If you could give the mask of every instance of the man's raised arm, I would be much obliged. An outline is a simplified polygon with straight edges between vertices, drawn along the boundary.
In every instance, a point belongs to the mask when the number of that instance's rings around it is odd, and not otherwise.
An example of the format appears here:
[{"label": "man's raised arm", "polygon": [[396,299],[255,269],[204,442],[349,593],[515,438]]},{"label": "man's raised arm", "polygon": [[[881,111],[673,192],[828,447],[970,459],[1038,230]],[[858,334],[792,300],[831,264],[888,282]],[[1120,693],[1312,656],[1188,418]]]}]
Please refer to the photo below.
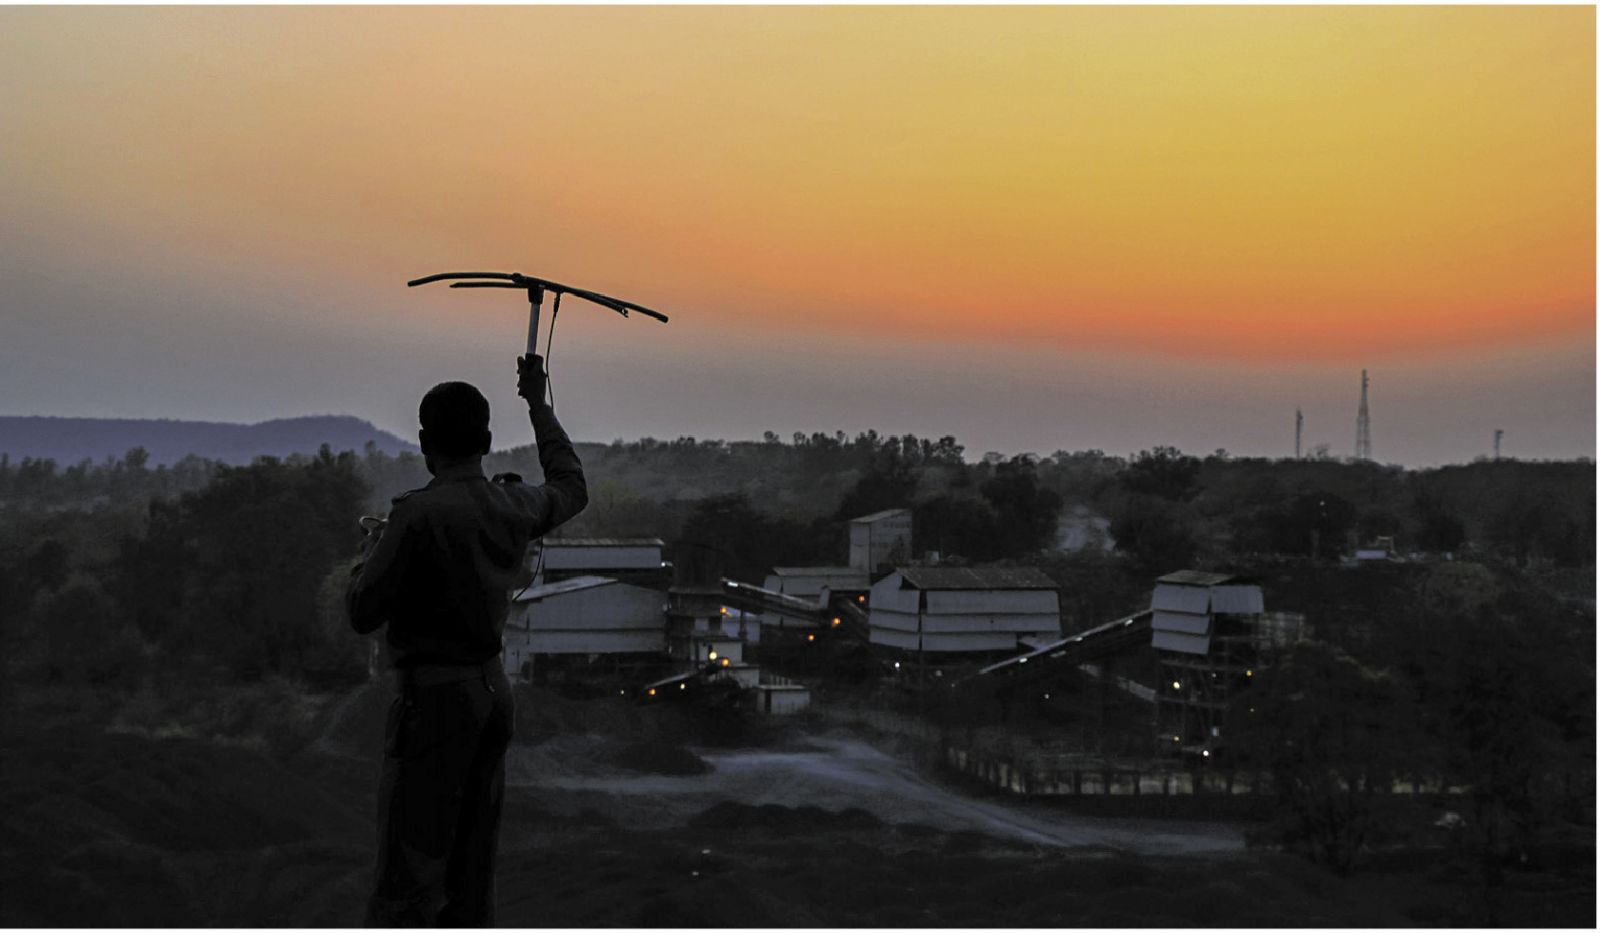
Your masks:
[{"label": "man's raised arm", "polygon": [[546,381],[542,357],[531,355],[518,358],[518,394],[526,400],[545,482],[537,489],[545,502],[536,518],[537,527],[536,534],[542,534],[576,516],[587,504],[587,486],[581,463],[568,436],[545,399]]}]

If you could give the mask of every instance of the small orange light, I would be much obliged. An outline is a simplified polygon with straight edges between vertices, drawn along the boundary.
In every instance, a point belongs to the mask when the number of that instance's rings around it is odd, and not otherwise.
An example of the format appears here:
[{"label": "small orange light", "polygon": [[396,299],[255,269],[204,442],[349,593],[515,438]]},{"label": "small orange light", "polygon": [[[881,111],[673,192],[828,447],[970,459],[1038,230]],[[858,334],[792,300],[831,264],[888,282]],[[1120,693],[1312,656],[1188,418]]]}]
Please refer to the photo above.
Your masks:
[{"label": "small orange light", "polygon": [[649,688],[648,693],[649,696],[655,696],[657,692],[655,688]]},{"label": "small orange light", "polygon": [[807,637],[808,642],[815,642],[815,634],[808,634]]},{"label": "small orange light", "polygon": [[729,609],[725,606],[720,609],[722,615],[729,615]]},{"label": "small orange light", "polygon": [[725,667],[730,666],[730,659],[724,658],[721,663]]},{"label": "small orange light", "polygon": [[857,600],[858,603],[864,604],[866,600],[866,595],[858,595]]},{"label": "small orange light", "polygon": [[832,626],[839,626],[841,623],[841,619],[838,617],[834,617],[832,620]]}]

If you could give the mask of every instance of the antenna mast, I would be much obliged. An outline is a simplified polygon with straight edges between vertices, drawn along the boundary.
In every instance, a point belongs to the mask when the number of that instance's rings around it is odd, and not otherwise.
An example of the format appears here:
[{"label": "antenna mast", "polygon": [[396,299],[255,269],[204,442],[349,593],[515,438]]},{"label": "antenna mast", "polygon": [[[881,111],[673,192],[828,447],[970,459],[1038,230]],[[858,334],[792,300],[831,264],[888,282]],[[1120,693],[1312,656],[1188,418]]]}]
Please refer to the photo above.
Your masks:
[{"label": "antenna mast", "polygon": [[1372,460],[1372,452],[1368,398],[1368,370],[1362,369],[1361,395],[1358,415],[1357,434],[1355,456],[1357,460]]},{"label": "antenna mast", "polygon": [[1297,460],[1302,458],[1302,443],[1303,415],[1301,409],[1297,406],[1295,420],[1295,440],[1294,455]]},{"label": "antenna mast", "polygon": [[1501,440],[1504,433],[1503,429],[1496,428],[1494,432],[1493,455],[1493,459],[1497,461],[1501,459]]}]

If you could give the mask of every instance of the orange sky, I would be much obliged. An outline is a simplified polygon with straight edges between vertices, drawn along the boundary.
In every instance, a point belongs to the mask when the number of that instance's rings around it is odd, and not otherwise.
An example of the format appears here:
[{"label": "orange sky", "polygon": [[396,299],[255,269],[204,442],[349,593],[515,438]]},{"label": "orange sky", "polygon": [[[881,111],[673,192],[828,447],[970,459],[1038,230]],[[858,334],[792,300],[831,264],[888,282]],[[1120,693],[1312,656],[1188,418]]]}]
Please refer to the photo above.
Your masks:
[{"label": "orange sky", "polygon": [[745,326],[1000,337],[1186,354],[1327,359],[1592,333],[1594,301],[1594,33],[1592,8],[814,8],[6,10],[5,84],[28,89],[9,103],[7,176],[25,178],[35,208],[65,199],[136,230],[158,223],[202,260],[303,263],[310,253],[343,270],[394,264],[412,271],[461,265],[535,269]]},{"label": "orange sky", "polygon": [[392,321],[397,304],[418,300],[456,315],[414,331],[448,342],[464,320],[505,326],[504,296],[372,296],[411,276],[452,268],[518,269],[634,298],[722,340],[791,341],[802,335],[1103,352],[1145,359],[1352,367],[1490,353],[1501,347],[1593,347],[1595,319],[1595,14],[1592,7],[460,8],[11,8],[0,10],[0,168],[8,247],[40,261],[192,283],[245,273],[305,312],[294,324],[349,335]]}]

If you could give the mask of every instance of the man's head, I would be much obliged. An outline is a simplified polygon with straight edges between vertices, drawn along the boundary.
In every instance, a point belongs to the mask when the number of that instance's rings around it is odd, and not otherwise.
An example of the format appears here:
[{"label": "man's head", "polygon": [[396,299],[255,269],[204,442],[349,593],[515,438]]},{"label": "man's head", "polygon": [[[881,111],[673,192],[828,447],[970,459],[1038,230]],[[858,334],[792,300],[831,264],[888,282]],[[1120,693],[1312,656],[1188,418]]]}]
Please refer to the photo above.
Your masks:
[{"label": "man's head", "polygon": [[482,456],[490,451],[491,435],[488,428],[490,412],[487,400],[474,386],[463,382],[446,382],[435,386],[425,394],[419,407],[420,432],[419,437],[424,455],[431,459],[460,459]]}]

